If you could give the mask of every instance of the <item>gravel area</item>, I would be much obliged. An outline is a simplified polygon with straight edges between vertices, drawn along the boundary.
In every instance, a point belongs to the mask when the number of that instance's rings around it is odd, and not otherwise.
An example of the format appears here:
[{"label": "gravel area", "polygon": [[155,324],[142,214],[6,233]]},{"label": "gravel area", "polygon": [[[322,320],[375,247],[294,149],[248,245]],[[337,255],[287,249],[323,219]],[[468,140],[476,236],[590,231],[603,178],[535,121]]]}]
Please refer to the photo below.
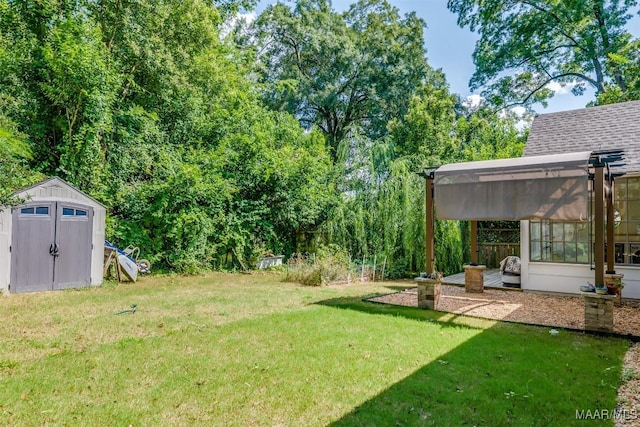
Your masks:
[{"label": "gravel area", "polygon": [[[488,289],[478,294],[466,293],[464,287],[444,285],[437,309],[441,311],[499,320],[512,321],[531,324],[576,329],[584,329],[584,304],[581,296],[555,296],[530,292],[494,289]],[[618,391],[618,408],[619,414],[615,420],[616,427],[640,427],[640,343],[631,344],[623,362],[622,383]],[[640,302],[624,302],[619,306],[614,306],[614,333],[624,335],[640,336]],[[395,293],[372,298],[368,301],[412,307],[417,307],[417,288],[414,287]]]},{"label": "gravel area", "polygon": [[640,343],[634,343],[627,352],[624,360],[622,377],[623,382],[618,391],[618,408],[623,416],[614,424],[618,427],[640,427]]},{"label": "gravel area", "polygon": [[[442,293],[437,309],[441,311],[491,319],[510,321],[547,326],[576,329],[584,329],[584,307],[583,298],[579,296],[560,296],[510,290],[492,289],[487,289],[482,293],[466,293],[464,287],[442,285]],[[625,302],[620,307],[614,307],[614,332],[618,334],[640,336],[640,302]],[[400,292],[372,298],[368,301],[414,307],[417,307],[417,288],[413,287]]]}]

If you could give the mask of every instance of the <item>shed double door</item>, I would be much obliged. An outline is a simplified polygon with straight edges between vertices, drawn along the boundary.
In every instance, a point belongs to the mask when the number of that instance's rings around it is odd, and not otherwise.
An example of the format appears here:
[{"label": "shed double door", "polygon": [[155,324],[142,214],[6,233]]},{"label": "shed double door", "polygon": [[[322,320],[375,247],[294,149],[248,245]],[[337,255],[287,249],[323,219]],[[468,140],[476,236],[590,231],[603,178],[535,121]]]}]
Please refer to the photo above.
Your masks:
[{"label": "shed double door", "polygon": [[11,293],[29,292],[89,286],[91,281],[91,264],[93,211],[91,207],[65,202],[31,202],[13,210],[12,244],[11,249],[12,256],[10,289]]}]

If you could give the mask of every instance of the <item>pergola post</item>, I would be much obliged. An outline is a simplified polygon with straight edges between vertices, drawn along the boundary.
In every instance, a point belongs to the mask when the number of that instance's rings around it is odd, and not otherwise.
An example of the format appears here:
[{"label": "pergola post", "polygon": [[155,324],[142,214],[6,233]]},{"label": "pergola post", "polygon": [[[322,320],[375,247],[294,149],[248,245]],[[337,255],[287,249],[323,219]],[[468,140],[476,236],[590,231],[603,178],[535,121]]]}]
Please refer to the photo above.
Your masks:
[{"label": "pergola post", "polygon": [[609,179],[610,184],[606,196],[606,210],[607,214],[606,231],[607,259],[607,267],[606,274],[615,274],[615,249],[614,220],[615,222],[614,213],[613,201],[614,195],[614,183],[613,179]]},{"label": "pergola post", "polygon": [[478,231],[477,226],[478,228],[478,222],[473,219],[470,223],[470,236],[471,264],[474,265],[478,264],[479,260],[478,253],[478,243],[477,239]]},{"label": "pergola post", "polygon": [[[604,230],[605,232],[604,223],[604,163],[598,160],[594,165],[594,226],[595,227],[594,234],[595,251],[594,252],[595,278],[595,285],[600,287],[604,286]],[[608,252],[612,252],[612,247]]]},{"label": "pergola post", "polygon": [[434,193],[434,172],[425,172],[425,269],[428,275],[435,272],[434,234],[435,230]]}]

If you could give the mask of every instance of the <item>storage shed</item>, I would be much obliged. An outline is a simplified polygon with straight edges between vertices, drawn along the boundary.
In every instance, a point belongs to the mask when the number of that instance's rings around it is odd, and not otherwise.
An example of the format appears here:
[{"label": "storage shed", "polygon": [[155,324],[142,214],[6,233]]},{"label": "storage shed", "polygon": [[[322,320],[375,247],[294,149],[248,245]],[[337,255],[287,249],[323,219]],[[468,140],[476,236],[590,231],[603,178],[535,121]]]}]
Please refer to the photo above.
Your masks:
[{"label": "storage shed", "polygon": [[14,194],[26,200],[25,204],[12,209],[6,208],[0,213],[0,291],[12,293],[31,292],[83,287],[102,284],[106,207],[58,177],[54,177],[25,189],[19,190]]}]

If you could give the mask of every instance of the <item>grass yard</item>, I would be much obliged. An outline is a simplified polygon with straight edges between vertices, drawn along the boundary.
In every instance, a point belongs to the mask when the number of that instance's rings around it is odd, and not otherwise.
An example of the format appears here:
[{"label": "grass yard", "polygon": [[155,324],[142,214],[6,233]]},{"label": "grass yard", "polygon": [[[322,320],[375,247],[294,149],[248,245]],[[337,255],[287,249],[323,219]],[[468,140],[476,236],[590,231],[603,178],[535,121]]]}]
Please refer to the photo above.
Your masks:
[{"label": "grass yard", "polygon": [[[106,285],[101,288],[48,293],[0,296],[0,425],[157,426],[161,425],[248,426],[364,426],[413,425],[526,426],[603,425],[602,420],[576,421],[576,411],[614,409],[627,341],[563,331],[554,337],[547,328],[507,324],[409,308],[362,303],[361,297],[396,291],[402,283],[368,284],[315,288],[281,282],[278,274],[247,275],[213,274],[207,276],[146,278],[135,284]],[[115,314],[137,303],[136,313]]]}]

